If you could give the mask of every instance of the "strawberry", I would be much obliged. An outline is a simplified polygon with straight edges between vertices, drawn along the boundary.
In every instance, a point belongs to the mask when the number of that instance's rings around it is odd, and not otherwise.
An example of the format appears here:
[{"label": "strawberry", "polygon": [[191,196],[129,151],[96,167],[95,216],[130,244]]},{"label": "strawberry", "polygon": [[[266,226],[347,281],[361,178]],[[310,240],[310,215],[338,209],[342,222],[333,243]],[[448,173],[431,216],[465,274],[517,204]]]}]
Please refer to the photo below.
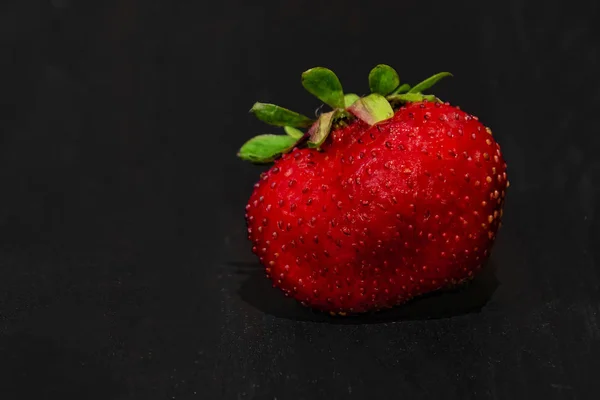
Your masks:
[{"label": "strawberry", "polygon": [[335,314],[360,313],[399,305],[423,294],[457,285],[472,278],[488,258],[499,227],[508,183],[505,162],[490,129],[479,122],[478,118],[422,92],[450,73],[439,73],[415,86],[401,85],[396,71],[385,65],[377,65],[368,77],[372,94],[361,98],[353,94],[344,95],[339,79],[327,68],[314,68],[304,73],[302,82],[307,90],[332,107],[332,111],[321,114],[316,121],[286,109],[270,104],[256,103],[251,111],[261,120],[284,128],[288,135],[261,135],[250,140],[240,149],[239,157],[256,163],[275,162],[256,184],[246,209],[248,235],[268,277],[288,296],[292,296],[304,305]]}]

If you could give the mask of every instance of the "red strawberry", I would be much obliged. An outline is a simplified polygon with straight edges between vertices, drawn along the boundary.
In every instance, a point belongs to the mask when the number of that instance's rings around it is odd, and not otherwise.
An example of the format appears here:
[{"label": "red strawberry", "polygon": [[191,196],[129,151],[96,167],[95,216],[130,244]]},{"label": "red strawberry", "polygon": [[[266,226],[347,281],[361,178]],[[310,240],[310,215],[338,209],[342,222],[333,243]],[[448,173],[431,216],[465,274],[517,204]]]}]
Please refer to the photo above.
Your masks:
[{"label": "red strawberry", "polygon": [[[332,72],[323,68],[309,70],[302,76],[305,87],[335,109],[312,123],[308,118],[276,106],[257,103],[253,109],[259,118],[276,125],[312,126],[306,135],[287,126],[288,136],[260,136],[248,142],[240,151],[240,157],[257,162],[276,160],[273,167],[261,176],[246,208],[248,231],[255,252],[275,285],[307,306],[339,314],[364,312],[399,305],[419,295],[458,284],[473,277],[488,257],[499,226],[507,186],[506,166],[499,147],[491,133],[477,118],[421,92],[447,74],[439,74],[410,89],[408,85],[400,86],[394,69],[380,65],[371,72],[370,81],[373,94],[361,99],[354,95],[343,96],[339,82]],[[389,103],[406,103],[394,111]]]}]

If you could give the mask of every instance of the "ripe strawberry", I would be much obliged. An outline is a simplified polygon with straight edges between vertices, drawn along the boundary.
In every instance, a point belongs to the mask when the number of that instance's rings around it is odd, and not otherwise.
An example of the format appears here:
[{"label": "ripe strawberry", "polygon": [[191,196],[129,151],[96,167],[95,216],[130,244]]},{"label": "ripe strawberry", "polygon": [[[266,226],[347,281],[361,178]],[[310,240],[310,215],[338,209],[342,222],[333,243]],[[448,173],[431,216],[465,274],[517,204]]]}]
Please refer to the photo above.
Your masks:
[{"label": "ripe strawberry", "polygon": [[[355,95],[343,95],[339,79],[328,69],[316,68],[303,73],[303,84],[309,91],[334,108],[316,121],[273,105],[257,103],[252,111],[263,121],[286,127],[287,136],[263,135],[250,140],[240,150],[239,157],[256,162],[274,161],[272,168],[262,175],[246,207],[247,230],[255,252],[275,285],[307,306],[339,314],[364,312],[399,305],[419,295],[455,285],[472,278],[488,257],[499,227],[507,186],[506,166],[499,147],[490,132],[477,118],[422,92],[449,73],[438,74],[416,86],[400,85],[396,72],[388,66],[378,65],[371,73],[369,81],[373,94],[362,98]],[[288,125],[311,128],[306,134]],[[402,105],[394,110],[389,103]]]}]

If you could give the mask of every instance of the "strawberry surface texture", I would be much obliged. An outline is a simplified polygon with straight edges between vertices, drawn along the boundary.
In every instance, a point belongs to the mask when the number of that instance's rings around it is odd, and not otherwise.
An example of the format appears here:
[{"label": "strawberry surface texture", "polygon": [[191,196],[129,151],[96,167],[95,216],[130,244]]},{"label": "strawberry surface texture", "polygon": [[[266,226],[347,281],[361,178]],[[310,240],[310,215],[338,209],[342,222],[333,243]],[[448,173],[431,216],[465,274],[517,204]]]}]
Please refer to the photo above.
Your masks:
[{"label": "strawberry surface texture", "polygon": [[[417,93],[402,100],[387,117],[366,117],[346,104],[327,126],[324,139],[316,147],[309,144],[322,120],[312,122],[309,130],[273,158],[273,166],[260,176],[246,207],[246,220],[253,251],[264,266],[267,277],[287,296],[293,297],[306,306],[340,315],[362,313],[400,305],[422,294],[456,286],[474,277],[488,258],[500,226],[508,181],[502,152],[491,131],[474,116],[439,100]],[[365,111],[373,116],[375,106],[366,103]]]}]

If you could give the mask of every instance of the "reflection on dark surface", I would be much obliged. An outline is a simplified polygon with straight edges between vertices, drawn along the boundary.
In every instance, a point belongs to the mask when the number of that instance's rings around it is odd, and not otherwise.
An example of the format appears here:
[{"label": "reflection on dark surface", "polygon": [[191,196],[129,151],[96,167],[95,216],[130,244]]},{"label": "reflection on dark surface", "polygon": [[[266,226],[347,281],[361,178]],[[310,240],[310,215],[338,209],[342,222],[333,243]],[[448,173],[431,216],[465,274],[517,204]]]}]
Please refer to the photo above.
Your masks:
[{"label": "reflection on dark surface", "polygon": [[334,324],[364,324],[383,323],[396,321],[447,318],[480,311],[488,302],[499,285],[493,263],[488,263],[472,282],[455,289],[426,294],[402,306],[366,315],[342,317],[332,317],[328,314],[311,310],[302,306],[295,300],[284,296],[280,290],[272,287],[272,283],[264,274],[263,267],[257,263],[229,263],[239,274],[248,276],[243,280],[238,291],[239,296],[247,303],[260,310],[273,316],[292,320],[320,322]]}]

